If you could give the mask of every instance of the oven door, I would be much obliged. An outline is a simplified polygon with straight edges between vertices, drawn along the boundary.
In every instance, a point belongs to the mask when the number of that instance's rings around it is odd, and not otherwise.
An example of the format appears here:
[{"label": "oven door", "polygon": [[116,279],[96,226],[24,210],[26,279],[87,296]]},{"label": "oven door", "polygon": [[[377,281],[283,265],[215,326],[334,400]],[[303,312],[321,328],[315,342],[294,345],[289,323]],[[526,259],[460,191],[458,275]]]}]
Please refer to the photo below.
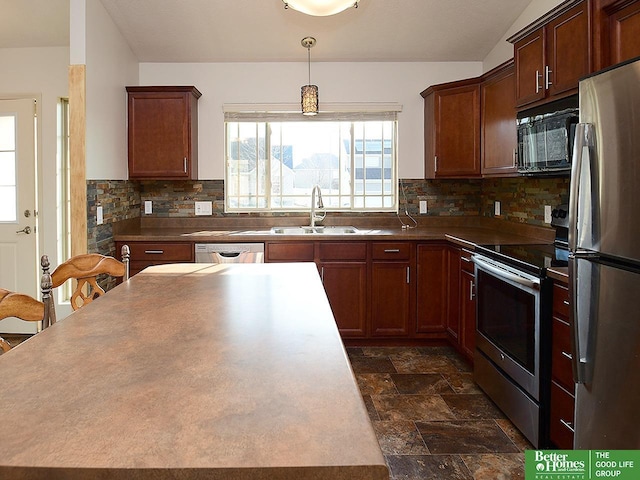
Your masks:
[{"label": "oven door", "polygon": [[534,276],[477,254],[473,256],[475,268],[477,295],[477,329],[476,346],[500,369],[535,400],[540,401],[540,313],[541,280]]}]

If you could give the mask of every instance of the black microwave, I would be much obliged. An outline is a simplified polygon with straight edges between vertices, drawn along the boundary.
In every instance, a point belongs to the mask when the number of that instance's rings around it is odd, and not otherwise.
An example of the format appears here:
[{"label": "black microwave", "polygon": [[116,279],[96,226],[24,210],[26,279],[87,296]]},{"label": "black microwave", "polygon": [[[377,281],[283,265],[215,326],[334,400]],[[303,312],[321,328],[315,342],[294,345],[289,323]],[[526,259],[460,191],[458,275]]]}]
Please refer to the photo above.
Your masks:
[{"label": "black microwave", "polygon": [[578,109],[571,108],[555,112],[521,118],[517,118],[518,162],[518,173],[526,175],[570,174],[572,153],[576,127],[579,120]]}]

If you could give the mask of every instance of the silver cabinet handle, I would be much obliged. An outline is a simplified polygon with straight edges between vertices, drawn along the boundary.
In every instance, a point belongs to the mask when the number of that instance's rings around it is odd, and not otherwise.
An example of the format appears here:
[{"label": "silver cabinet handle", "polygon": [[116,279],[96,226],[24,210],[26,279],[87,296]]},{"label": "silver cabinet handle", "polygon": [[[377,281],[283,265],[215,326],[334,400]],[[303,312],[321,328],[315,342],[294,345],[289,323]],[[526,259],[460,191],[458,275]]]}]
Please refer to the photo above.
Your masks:
[{"label": "silver cabinet handle", "polygon": [[574,359],[573,358],[572,354],[569,353],[564,351],[561,351],[561,354],[565,357],[570,360]]},{"label": "silver cabinet handle", "polygon": [[471,260],[468,258],[463,256],[459,258],[462,259],[460,260],[468,263],[471,263]]},{"label": "silver cabinet handle", "polygon": [[145,250],[145,254],[162,254],[165,252],[162,250]]},{"label": "silver cabinet handle", "polygon": [[569,302],[568,300],[564,300],[563,303],[564,305],[569,306]]},{"label": "silver cabinet handle", "polygon": [[321,281],[324,282],[324,266],[322,266],[321,269]]},{"label": "silver cabinet handle", "polygon": [[553,72],[549,67],[550,66],[545,66],[545,89],[549,89],[549,86],[554,84],[550,81],[550,74],[554,73]]},{"label": "silver cabinet handle", "polygon": [[184,173],[187,173],[187,157],[185,156],[183,161],[184,163]]},{"label": "silver cabinet handle", "polygon": [[540,70],[536,70],[536,89],[535,93],[538,94],[541,88],[539,80],[540,80],[542,76],[539,71]]},{"label": "silver cabinet handle", "polygon": [[439,157],[435,156],[434,157],[435,166],[434,170],[437,174],[438,168],[438,158]]},{"label": "silver cabinet handle", "polygon": [[474,290],[475,286],[475,285],[473,281],[470,281],[470,287],[469,300],[472,302],[475,296]]},{"label": "silver cabinet handle", "polygon": [[574,432],[574,429],[572,425],[572,422],[568,422],[562,419],[560,419],[560,423],[570,430],[572,432]]},{"label": "silver cabinet handle", "polygon": [[399,253],[400,251],[400,249],[386,249],[385,248],[384,253]]},{"label": "silver cabinet handle", "polygon": [[20,230],[16,231],[16,233],[20,233],[29,234],[31,233],[31,227],[27,226]]},{"label": "silver cabinet handle", "polygon": [[410,267],[406,267],[406,283],[409,284],[410,284]]}]

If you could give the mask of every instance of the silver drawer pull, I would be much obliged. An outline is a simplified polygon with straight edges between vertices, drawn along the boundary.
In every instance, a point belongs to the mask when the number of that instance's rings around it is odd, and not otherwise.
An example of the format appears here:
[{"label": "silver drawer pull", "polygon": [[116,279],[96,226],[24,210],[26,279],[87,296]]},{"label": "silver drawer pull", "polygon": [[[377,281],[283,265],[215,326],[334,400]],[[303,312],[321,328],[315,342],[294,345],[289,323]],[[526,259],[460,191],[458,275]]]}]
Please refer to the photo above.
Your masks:
[{"label": "silver drawer pull", "polygon": [[562,351],[561,354],[565,357],[570,360],[574,359],[573,358],[572,354],[568,353],[569,352]]},{"label": "silver drawer pull", "polygon": [[400,249],[386,249],[385,248],[384,253],[399,253],[400,251]]},{"label": "silver drawer pull", "polygon": [[463,256],[459,258],[461,259],[461,260],[468,263],[471,263],[471,260],[468,258]]},{"label": "silver drawer pull", "polygon": [[562,419],[560,419],[560,423],[563,425],[572,432],[574,432],[574,429],[572,425],[572,422],[568,422]]},{"label": "silver drawer pull", "polygon": [[145,250],[145,254],[162,254],[165,252],[162,250]]},{"label": "silver drawer pull", "polygon": [[567,300],[565,300],[563,301],[564,305],[569,306],[569,301]]}]

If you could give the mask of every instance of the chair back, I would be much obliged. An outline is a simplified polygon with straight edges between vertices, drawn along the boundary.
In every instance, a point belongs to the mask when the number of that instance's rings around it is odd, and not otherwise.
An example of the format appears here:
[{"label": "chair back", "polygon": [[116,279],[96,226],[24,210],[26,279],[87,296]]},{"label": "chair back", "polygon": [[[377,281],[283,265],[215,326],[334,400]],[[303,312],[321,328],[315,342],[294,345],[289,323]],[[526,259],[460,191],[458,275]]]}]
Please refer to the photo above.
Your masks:
[{"label": "chair back", "polygon": [[[122,277],[124,281],[128,280],[129,272],[129,247],[125,245],[122,249],[123,257],[123,263],[112,257],[99,254],[83,254],[75,256],[58,266],[51,274],[53,288],[57,288],[69,279],[78,280],[73,292],[70,300],[73,310],[77,310],[105,293],[104,289],[97,283],[97,276],[104,274],[114,277]],[[87,292],[83,289],[87,284]]]},{"label": "chair back", "polygon": [[[0,320],[10,317],[15,317],[27,321],[42,321],[41,328],[44,329],[56,322],[54,303],[51,294],[52,285],[51,276],[48,272],[43,272],[41,279],[42,302],[28,295],[15,292],[0,288]],[[0,336],[0,350],[7,353],[11,348],[11,344]]]}]

